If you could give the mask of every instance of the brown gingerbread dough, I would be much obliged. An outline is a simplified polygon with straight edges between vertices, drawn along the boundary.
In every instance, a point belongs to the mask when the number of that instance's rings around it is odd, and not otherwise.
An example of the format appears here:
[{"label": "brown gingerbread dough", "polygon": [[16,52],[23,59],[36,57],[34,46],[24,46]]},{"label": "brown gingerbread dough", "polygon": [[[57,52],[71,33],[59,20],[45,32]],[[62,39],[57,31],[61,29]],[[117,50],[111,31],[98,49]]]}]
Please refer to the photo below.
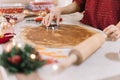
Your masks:
[{"label": "brown gingerbread dough", "polygon": [[81,42],[92,36],[92,35],[96,33],[96,31],[91,30],[81,27],[77,25],[61,24],[59,28],[58,29],[53,31],[51,30],[46,30],[46,28],[42,26],[36,27],[32,28],[34,27],[29,27],[25,28],[22,32],[22,37],[24,41],[30,44],[40,46],[56,48],[69,48],[75,46]]}]

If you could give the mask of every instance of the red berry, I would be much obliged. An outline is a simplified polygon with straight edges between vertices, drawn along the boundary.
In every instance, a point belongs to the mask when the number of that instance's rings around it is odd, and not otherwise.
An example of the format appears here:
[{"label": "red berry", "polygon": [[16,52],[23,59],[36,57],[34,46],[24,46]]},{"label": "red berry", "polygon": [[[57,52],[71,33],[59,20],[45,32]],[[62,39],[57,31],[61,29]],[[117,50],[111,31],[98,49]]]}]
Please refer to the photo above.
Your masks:
[{"label": "red berry", "polygon": [[14,55],[13,57],[9,58],[8,57],[8,61],[12,63],[13,64],[19,64],[17,63],[21,62],[21,57],[18,55]]}]

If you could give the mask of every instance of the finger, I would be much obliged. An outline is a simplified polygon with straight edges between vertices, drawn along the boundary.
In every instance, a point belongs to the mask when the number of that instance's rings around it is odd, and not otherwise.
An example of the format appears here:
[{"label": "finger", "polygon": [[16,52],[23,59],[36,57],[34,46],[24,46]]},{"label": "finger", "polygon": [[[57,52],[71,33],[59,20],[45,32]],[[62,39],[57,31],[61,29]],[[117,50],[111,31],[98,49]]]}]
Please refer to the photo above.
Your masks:
[{"label": "finger", "polygon": [[57,19],[57,25],[59,25],[60,20],[60,16],[58,16]]},{"label": "finger", "polygon": [[116,36],[115,39],[118,40],[120,38],[120,34]]},{"label": "finger", "polygon": [[106,31],[104,31],[107,36],[108,34],[108,36],[117,31],[117,29],[114,25],[113,27],[109,27]]},{"label": "finger", "polygon": [[112,28],[116,26],[113,25],[111,25],[109,26],[102,31],[107,32]]},{"label": "finger", "polygon": [[113,39],[115,41],[119,39],[120,37],[120,35],[119,35]]},{"label": "finger", "polygon": [[115,37],[109,38],[113,41],[115,41],[119,39],[120,38],[120,34]]},{"label": "finger", "polygon": [[47,25],[45,26],[49,26],[50,25],[52,21],[54,16],[52,15],[54,14],[50,14],[49,18],[48,19]]},{"label": "finger", "polygon": [[48,14],[45,19],[45,23],[44,21],[45,25],[46,26],[47,26],[49,21],[50,15],[51,14]]},{"label": "finger", "polygon": [[111,28],[115,26],[116,25],[111,25],[107,27],[103,30],[105,32],[109,30]]},{"label": "finger", "polygon": [[109,34],[109,37],[113,38],[119,35],[119,31],[115,31],[117,32],[113,32],[110,36]]},{"label": "finger", "polygon": [[41,23],[43,24],[41,25],[45,25],[45,19],[44,17]]},{"label": "finger", "polygon": [[45,23],[47,23],[49,16],[49,14],[43,18],[42,23],[44,25],[48,25]]},{"label": "finger", "polygon": [[109,36],[110,39],[112,40],[116,40],[120,38],[120,31],[118,29],[117,31],[113,33],[110,35]]}]

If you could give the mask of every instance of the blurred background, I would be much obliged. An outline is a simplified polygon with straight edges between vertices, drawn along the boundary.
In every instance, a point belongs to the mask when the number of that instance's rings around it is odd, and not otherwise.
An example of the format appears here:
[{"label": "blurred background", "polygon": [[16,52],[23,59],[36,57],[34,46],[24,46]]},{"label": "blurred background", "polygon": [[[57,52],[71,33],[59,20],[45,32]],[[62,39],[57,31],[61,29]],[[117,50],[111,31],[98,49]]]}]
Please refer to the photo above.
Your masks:
[{"label": "blurred background", "polygon": [[[23,3],[23,4],[28,4],[30,1],[35,1],[35,0],[0,0],[0,3]],[[69,4],[72,2],[72,0],[53,0],[54,2],[56,2],[56,4],[57,6],[62,7],[62,6],[65,6]],[[47,1],[47,0],[36,0],[36,1]],[[50,0],[48,0],[49,2]],[[51,0],[52,1],[52,0]]]}]

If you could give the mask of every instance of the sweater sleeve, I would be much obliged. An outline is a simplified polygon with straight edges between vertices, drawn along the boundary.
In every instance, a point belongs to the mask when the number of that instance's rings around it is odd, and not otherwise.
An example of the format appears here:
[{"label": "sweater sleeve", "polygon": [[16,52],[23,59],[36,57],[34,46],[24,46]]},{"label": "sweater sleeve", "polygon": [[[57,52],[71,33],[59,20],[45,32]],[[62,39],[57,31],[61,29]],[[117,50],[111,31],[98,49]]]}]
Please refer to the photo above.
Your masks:
[{"label": "sweater sleeve", "polygon": [[85,7],[86,0],[73,0],[73,3],[75,1],[78,5],[79,7],[80,5],[80,12],[84,11]]}]

